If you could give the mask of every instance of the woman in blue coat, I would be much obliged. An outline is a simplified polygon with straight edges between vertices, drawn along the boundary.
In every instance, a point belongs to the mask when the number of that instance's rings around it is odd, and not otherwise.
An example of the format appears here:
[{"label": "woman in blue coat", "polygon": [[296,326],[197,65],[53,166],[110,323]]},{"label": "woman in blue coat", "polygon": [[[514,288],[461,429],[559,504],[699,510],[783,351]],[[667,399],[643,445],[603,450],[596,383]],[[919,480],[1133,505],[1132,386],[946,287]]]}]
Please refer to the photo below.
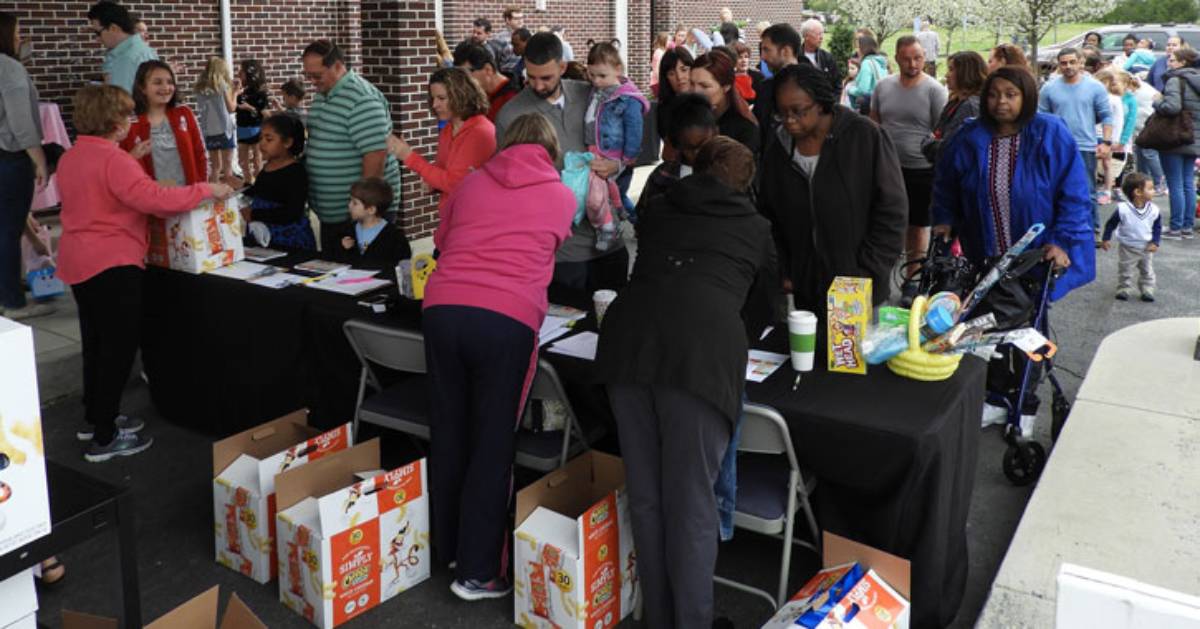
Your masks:
[{"label": "woman in blue coat", "polygon": [[1047,229],[1030,246],[1043,248],[1047,260],[1066,271],[1056,283],[1050,299],[1056,300],[1075,288],[1095,279],[1095,238],[1090,224],[1091,208],[1087,178],[1076,144],[1064,122],[1056,116],[1037,112],[1037,85],[1031,74],[1022,67],[1006,66],[991,72],[982,90],[983,106],[979,117],[965,123],[944,150],[935,173],[933,214],[935,235],[958,234],[965,256],[979,267],[986,259],[1002,254],[1035,223],[1043,223]]}]

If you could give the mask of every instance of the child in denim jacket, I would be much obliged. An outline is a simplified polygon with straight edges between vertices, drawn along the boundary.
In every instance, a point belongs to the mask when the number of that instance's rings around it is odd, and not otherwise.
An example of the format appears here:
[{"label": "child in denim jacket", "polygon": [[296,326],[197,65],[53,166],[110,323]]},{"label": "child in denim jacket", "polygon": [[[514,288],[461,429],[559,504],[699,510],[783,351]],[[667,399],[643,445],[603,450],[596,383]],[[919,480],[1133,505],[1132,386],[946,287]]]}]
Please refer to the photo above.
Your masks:
[{"label": "child in denim jacket", "polygon": [[596,231],[596,250],[608,250],[619,237],[614,211],[623,207],[616,180],[617,175],[625,168],[632,167],[641,151],[644,115],[649,109],[649,104],[635,84],[623,75],[623,60],[614,44],[601,42],[591,46],[588,56],[588,76],[593,87],[585,119],[585,142],[589,151],[598,156],[620,162],[621,168],[606,180],[593,174],[586,208],[589,222]]}]

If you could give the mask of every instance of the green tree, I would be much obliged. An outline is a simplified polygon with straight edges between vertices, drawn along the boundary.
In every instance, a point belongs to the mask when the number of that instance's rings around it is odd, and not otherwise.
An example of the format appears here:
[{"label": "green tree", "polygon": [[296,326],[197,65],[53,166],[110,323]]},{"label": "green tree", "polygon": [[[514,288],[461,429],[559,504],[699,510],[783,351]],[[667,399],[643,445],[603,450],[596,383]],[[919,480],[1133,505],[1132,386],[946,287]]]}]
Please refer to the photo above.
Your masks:
[{"label": "green tree", "polygon": [[1200,18],[1200,12],[1194,0],[1125,0],[1102,18],[1103,22],[1113,24],[1127,23],[1192,22]]},{"label": "green tree", "polygon": [[842,76],[846,75],[848,68],[847,60],[853,55],[855,48],[853,38],[853,29],[847,20],[841,19],[833,24],[828,37],[828,48],[833,56]]}]

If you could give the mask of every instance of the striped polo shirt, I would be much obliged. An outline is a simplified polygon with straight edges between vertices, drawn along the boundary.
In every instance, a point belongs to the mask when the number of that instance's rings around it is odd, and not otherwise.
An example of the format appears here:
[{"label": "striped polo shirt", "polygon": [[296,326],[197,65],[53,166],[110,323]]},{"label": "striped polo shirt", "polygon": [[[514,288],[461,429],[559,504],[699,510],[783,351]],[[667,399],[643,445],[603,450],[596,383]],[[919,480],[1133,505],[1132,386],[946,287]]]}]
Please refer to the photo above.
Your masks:
[{"label": "striped polo shirt", "polygon": [[[315,94],[308,115],[308,137],[305,156],[309,180],[309,205],[323,223],[349,221],[349,188],[362,177],[362,156],[368,153],[387,149],[387,139],[393,128],[388,101],[379,90],[353,71],[348,71],[327,94]],[[389,153],[385,161],[384,178],[392,186],[395,198],[390,211],[395,211],[399,202],[400,174],[397,160]]]}]

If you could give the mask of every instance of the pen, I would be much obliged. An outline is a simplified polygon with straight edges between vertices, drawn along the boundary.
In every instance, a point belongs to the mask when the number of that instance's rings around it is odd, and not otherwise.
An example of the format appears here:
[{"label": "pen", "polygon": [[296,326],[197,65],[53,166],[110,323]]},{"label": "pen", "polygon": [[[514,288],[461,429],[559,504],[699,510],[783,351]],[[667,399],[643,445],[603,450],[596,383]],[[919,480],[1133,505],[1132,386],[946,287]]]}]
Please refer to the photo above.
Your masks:
[{"label": "pen", "polygon": [[331,273],[327,273],[318,276],[305,279],[298,282],[301,284],[308,284],[320,281],[335,276]]},{"label": "pen", "polygon": [[796,391],[801,380],[802,373],[797,373],[792,387],[792,391]]},{"label": "pen", "polygon": [[369,276],[365,277],[353,278],[341,280],[337,282],[340,285],[355,284],[368,282],[373,280],[377,278]]}]

